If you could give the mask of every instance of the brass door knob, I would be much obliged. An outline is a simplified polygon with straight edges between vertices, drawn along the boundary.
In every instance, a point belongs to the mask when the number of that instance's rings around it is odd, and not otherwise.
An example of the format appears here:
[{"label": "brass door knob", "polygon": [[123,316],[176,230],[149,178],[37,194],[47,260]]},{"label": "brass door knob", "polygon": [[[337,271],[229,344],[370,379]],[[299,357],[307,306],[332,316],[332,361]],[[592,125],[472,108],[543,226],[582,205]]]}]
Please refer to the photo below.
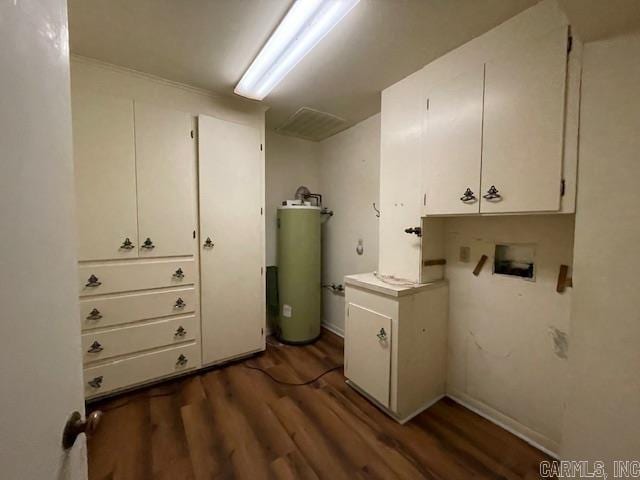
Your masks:
[{"label": "brass door knob", "polygon": [[84,433],[88,436],[91,436],[97,429],[102,416],[102,411],[95,411],[88,415],[86,419],[82,420],[81,413],[74,411],[65,425],[62,443],[64,449],[66,450],[70,448],[74,445],[75,441],[79,434]]}]

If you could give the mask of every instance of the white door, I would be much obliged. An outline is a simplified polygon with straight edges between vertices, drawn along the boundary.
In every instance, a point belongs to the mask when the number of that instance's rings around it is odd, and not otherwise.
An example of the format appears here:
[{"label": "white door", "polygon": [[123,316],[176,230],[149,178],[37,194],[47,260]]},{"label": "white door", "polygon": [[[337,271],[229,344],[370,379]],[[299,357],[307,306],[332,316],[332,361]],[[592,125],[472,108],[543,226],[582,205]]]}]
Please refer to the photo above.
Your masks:
[{"label": "white door", "polygon": [[195,206],[195,172],[196,164],[194,144],[195,140],[192,136],[192,117],[187,113],[163,108],[135,101],[135,129],[138,199],[139,251],[141,257],[161,257],[194,254],[196,225]]},{"label": "white door", "polygon": [[486,64],[482,169],[482,188],[481,213],[494,213],[549,211],[557,211],[560,207],[564,125],[567,48],[567,29],[564,27],[550,32],[543,37],[531,42],[526,50],[505,58],[499,58]]},{"label": "white door", "polygon": [[470,214],[479,212],[481,156],[484,69],[482,65],[459,75],[429,94],[425,120],[423,176],[425,191],[423,202],[425,215],[456,214]]},{"label": "white door", "polygon": [[63,428],[72,411],[84,412],[79,312],[76,282],[76,228],[74,216],[74,191],[66,4],[65,0],[49,0],[37,2],[0,1],[0,87],[2,94],[0,117],[1,172],[0,177],[0,240],[4,247],[0,256],[0,301],[2,305],[0,345],[0,478],[15,480],[55,479],[60,480],[80,480],[86,478],[86,449],[83,435],[79,437],[71,449],[65,453],[61,445]]},{"label": "white door", "polygon": [[203,363],[208,364],[264,348],[265,305],[263,272],[264,260],[264,218],[262,214],[263,203],[264,165],[260,149],[260,134],[257,129],[200,115],[198,128],[199,156],[201,299]]},{"label": "white door", "polygon": [[349,302],[345,326],[345,376],[385,407],[389,407],[390,399],[390,388],[392,325],[391,318]]},{"label": "white door", "polygon": [[133,100],[89,94],[72,94],[72,106],[76,199],[76,212],[78,225],[79,261],[137,257],[137,221],[134,122]]}]

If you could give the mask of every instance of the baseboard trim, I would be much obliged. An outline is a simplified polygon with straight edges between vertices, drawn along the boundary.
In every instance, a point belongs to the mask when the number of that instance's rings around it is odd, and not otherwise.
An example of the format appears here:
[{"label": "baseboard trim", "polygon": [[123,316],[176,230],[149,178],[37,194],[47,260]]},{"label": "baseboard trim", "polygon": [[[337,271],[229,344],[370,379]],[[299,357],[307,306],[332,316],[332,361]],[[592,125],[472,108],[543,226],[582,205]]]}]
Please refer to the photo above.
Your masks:
[{"label": "baseboard trim", "polygon": [[334,325],[327,323],[323,323],[322,322],[321,327],[337,335],[342,338],[344,338],[344,330]]},{"label": "baseboard trim", "polygon": [[487,410],[494,410],[489,407],[483,408],[478,402],[471,399],[463,399],[460,394],[447,393],[446,396],[455,402],[466,408],[519,438],[535,448],[556,459],[560,458],[558,453],[550,448],[551,446],[546,446],[528,436],[507,423],[496,418]]}]

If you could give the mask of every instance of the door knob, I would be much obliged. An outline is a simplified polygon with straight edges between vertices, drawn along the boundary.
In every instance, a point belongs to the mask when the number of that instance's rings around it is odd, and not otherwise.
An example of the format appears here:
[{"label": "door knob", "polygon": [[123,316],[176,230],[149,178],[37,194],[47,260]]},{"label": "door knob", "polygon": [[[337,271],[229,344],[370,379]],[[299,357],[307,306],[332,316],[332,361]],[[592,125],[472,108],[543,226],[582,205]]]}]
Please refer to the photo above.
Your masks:
[{"label": "door knob", "polygon": [[102,411],[95,411],[88,415],[86,419],[83,421],[81,415],[78,411],[74,411],[66,423],[64,427],[62,444],[64,449],[68,450],[74,445],[75,441],[79,434],[83,433],[88,436],[91,436],[97,429],[102,416]]},{"label": "door knob", "polygon": [[150,250],[155,248],[155,246],[152,241],[148,236],[147,239],[144,241],[142,246],[140,247],[144,249]]},{"label": "door knob", "polygon": [[214,247],[215,244],[213,242],[210,237],[207,237],[203,245],[204,248],[210,248]]}]

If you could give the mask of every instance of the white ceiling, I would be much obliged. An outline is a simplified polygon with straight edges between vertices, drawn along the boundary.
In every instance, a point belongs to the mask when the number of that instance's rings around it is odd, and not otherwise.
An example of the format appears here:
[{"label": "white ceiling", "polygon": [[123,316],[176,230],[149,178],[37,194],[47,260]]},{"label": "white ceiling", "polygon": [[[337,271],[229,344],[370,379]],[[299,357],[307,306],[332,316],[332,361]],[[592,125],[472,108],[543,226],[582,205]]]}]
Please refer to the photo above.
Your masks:
[{"label": "white ceiling", "polygon": [[[271,107],[267,113],[267,125],[275,129],[303,105],[342,117],[352,125],[380,110],[380,91],[438,57],[488,30],[536,3],[539,0],[361,0],[354,10],[306,56],[264,101]],[[224,94],[233,95],[233,88],[289,7],[292,0],[69,0],[71,52]],[[593,8],[599,11],[601,20],[606,17],[605,5],[629,3],[631,9],[640,4],[640,0],[560,0],[590,31],[602,29],[601,21],[593,21]],[[618,13],[613,22],[625,24],[626,16]],[[591,5],[590,9],[581,8],[585,2]]]}]

